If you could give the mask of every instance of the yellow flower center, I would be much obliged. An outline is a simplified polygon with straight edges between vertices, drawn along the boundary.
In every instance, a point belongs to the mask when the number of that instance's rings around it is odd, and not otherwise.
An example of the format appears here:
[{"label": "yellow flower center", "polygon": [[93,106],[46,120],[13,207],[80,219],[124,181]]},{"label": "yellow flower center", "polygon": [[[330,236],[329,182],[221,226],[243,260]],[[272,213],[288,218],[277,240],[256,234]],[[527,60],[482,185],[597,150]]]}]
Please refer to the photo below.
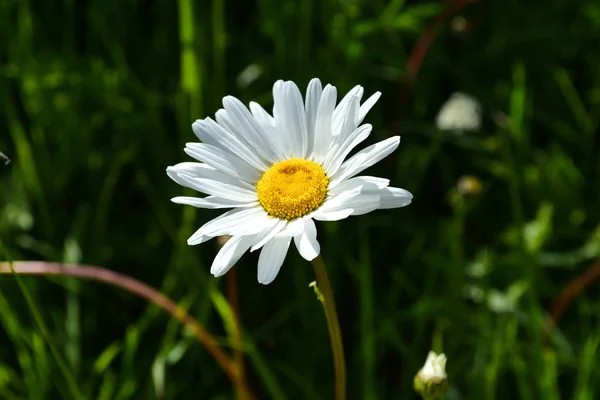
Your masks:
[{"label": "yellow flower center", "polygon": [[322,167],[313,161],[296,158],[275,163],[266,171],[258,182],[256,188],[259,201],[263,208],[272,216],[282,219],[291,220],[304,216],[320,207],[326,198],[329,181]]}]

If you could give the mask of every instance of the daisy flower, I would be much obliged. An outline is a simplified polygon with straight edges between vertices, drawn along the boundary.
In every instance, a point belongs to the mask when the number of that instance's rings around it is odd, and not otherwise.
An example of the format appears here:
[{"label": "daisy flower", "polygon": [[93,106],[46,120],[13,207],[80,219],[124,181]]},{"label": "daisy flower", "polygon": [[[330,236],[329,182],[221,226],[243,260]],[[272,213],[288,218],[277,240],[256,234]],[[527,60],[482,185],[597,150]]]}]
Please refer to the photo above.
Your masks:
[{"label": "daisy flower", "polygon": [[257,103],[251,102],[248,108],[235,97],[223,97],[223,108],[216,112],[216,117],[195,121],[191,127],[201,143],[186,143],[185,152],[200,162],[185,162],[167,168],[167,175],[179,184],[209,195],[205,197],[174,197],[173,202],[208,209],[232,209],[200,227],[188,240],[189,245],[200,244],[212,238],[227,235],[231,236],[216,256],[210,272],[216,276],[224,275],[246,251],[261,250],[258,263],[258,281],[264,285],[272,282],[281,268],[292,240],[302,257],[310,261],[319,256],[320,248],[314,221],[335,221],[381,209],[407,206],[413,197],[405,189],[390,187],[388,179],[357,175],[394,151],[399,144],[400,138],[395,136],[365,148],[346,160],[349,153],[369,136],[373,126],[361,123],[381,94],[377,92],[361,104],[363,88],[357,85],[336,105],[337,89],[329,84],[323,88],[318,78],[309,82],[304,101],[298,87],[291,81],[277,81],[273,88],[274,105],[272,116]]}]

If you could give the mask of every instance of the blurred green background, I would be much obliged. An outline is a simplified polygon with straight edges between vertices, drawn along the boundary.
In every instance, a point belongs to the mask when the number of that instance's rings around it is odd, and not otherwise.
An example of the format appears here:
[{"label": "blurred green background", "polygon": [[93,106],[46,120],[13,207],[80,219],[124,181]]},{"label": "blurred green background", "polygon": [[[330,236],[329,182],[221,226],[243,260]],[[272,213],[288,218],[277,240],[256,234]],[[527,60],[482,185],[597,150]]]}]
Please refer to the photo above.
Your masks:
[{"label": "blurred green background", "polygon": [[[235,279],[244,334],[246,376],[259,399],[328,399],[332,397],[332,361],[322,308],[308,284],[314,279],[310,265],[291,250],[277,279],[268,287],[256,283],[256,252],[242,257],[233,278],[212,278],[208,270],[217,250],[216,241],[190,248],[185,241],[196,228],[219,213],[175,205],[168,200],[186,192],[165,175],[166,166],[189,160],[182,150],[186,141],[195,141],[190,124],[196,119],[214,115],[226,94],[272,107],[271,89],[275,79],[293,79],[303,90],[312,76],[337,86],[340,95],[359,83],[368,95],[379,90],[384,95],[365,120],[375,126],[367,145],[399,133],[403,137],[399,149],[367,173],[384,177],[415,194],[411,206],[318,225],[320,241],[334,287],[347,355],[350,399],[415,399],[411,381],[430,349],[446,352],[451,385],[448,399],[600,399],[600,292],[594,279],[600,275],[600,139],[600,2],[593,0],[386,1],[382,0],[176,0],[0,0],[0,150],[13,160],[8,166],[0,165],[0,237],[4,259],[41,260],[97,265],[125,273],[157,288],[183,305],[229,350],[225,279]],[[74,390],[86,399],[234,399],[232,384],[198,341],[169,315],[122,290],[98,283],[65,278],[22,277],[23,288],[12,275],[0,276],[0,399],[72,399]],[[473,132],[442,131],[435,126],[436,114],[455,91],[470,93],[481,105],[481,128]],[[33,314],[37,307],[49,332],[46,338]]]}]

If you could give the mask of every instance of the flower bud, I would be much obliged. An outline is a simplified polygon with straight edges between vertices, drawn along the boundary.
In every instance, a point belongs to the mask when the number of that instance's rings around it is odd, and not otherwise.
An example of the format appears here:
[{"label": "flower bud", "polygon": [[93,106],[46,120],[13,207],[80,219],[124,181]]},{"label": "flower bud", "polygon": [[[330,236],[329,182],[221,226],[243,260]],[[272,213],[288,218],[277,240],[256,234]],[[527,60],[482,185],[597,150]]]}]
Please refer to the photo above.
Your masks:
[{"label": "flower bud", "polygon": [[445,369],[446,361],[447,361],[446,356],[442,353],[438,355],[434,352],[430,350],[424,366],[419,370],[414,379],[414,387],[424,400],[442,400],[448,389],[448,381]]}]

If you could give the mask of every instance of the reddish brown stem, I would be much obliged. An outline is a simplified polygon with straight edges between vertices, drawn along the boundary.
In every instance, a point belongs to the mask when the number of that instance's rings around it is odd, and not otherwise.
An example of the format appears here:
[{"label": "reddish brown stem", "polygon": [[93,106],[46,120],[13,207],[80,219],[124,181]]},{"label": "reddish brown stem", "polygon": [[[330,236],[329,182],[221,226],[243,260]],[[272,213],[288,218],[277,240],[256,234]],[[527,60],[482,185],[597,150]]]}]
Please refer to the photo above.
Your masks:
[{"label": "reddish brown stem", "polygon": [[599,260],[593,264],[586,270],[567,285],[555,299],[551,304],[549,313],[551,322],[556,325],[564,313],[571,302],[587,287],[599,278],[600,278],[600,260]]},{"label": "reddish brown stem", "polygon": [[454,0],[448,5],[444,11],[434,18],[421,34],[410,55],[407,64],[407,79],[412,82],[417,75],[422,63],[440,28],[444,22],[460,10],[470,3],[477,1],[478,0]]},{"label": "reddish brown stem", "polygon": [[400,87],[399,98],[399,110],[403,111],[410,95],[411,89],[421,67],[422,63],[430,48],[440,28],[444,22],[470,3],[476,2],[479,0],[454,0],[449,2],[446,8],[430,22],[420,35],[409,56],[406,67],[406,74]]},{"label": "reddish brown stem", "polygon": [[82,265],[65,265],[56,263],[32,261],[19,261],[14,263],[0,262],[0,273],[8,274],[13,273],[28,275],[61,275],[93,280],[103,282],[126,290],[140,297],[153,303],[170,314],[188,328],[204,346],[217,362],[235,386],[240,388],[251,398],[250,392],[229,357],[220,347],[211,334],[206,331],[202,325],[172,300],[153,288],[128,276],[104,268]]}]

